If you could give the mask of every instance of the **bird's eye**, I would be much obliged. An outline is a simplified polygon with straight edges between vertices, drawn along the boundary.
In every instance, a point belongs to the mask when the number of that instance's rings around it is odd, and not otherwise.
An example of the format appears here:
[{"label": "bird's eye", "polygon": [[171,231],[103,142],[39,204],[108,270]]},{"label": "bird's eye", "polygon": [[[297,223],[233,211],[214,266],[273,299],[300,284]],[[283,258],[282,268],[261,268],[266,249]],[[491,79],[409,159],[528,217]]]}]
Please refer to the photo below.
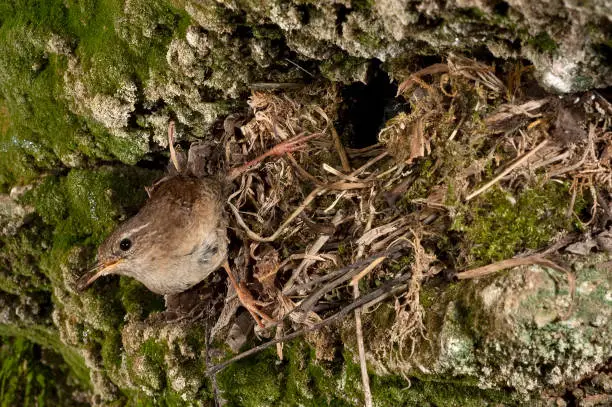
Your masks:
[{"label": "bird's eye", "polygon": [[122,251],[126,251],[130,249],[132,245],[132,241],[130,239],[126,238],[125,238],[120,241],[119,246]]}]

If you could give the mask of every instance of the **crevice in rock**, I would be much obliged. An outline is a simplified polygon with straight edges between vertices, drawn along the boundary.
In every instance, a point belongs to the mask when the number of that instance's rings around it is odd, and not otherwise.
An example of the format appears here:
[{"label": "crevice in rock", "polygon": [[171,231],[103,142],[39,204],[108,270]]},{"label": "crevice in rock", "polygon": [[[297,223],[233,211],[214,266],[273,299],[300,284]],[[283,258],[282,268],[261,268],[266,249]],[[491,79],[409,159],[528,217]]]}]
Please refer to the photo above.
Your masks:
[{"label": "crevice in rock", "polygon": [[493,10],[495,14],[502,16],[507,16],[510,8],[510,6],[507,2],[502,0],[498,2],[493,5]]},{"label": "crevice in rock", "polygon": [[343,24],[347,21],[347,17],[350,12],[350,11],[346,6],[342,5],[338,5],[337,7],[336,5],[336,31],[338,35],[338,36],[342,36],[343,32]]},{"label": "crevice in rock", "polygon": [[310,9],[309,5],[305,4],[300,4],[296,6],[296,7],[300,15],[300,21],[303,25],[307,25],[310,21]]}]

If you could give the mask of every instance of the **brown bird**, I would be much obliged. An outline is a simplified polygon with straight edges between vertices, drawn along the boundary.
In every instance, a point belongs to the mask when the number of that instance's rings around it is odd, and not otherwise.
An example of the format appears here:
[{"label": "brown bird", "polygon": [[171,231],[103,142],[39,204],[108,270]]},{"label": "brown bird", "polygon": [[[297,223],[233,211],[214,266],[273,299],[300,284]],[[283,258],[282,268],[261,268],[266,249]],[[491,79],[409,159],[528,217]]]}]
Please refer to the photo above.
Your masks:
[{"label": "brown bird", "polygon": [[224,267],[242,303],[258,324],[262,325],[260,318],[271,322],[271,318],[258,309],[259,302],[254,299],[243,283],[239,284],[227,261],[228,246],[226,214],[224,208],[226,185],[238,176],[267,157],[299,150],[304,142],[314,136],[294,138],[278,145],[263,155],[221,177],[200,177],[194,169],[197,165],[194,148],[190,149],[186,169],[183,169],[173,147],[174,123],[169,124],[169,139],[171,158],[176,174],[165,177],[148,190],[150,197],[142,209],[134,216],[118,227],[99,247],[97,265],[78,280],[76,289],[83,290],[101,276],[114,274],[132,277],[144,284],[150,290],[161,295],[170,295],[180,293],[201,282],[218,269]]}]

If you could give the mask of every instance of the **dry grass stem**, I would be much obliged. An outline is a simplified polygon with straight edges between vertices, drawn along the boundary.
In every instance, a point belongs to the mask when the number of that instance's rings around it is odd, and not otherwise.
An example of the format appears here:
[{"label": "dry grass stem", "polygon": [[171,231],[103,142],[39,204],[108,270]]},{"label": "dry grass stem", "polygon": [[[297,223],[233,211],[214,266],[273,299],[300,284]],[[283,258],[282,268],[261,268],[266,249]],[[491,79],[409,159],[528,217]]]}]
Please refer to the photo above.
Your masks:
[{"label": "dry grass stem", "polygon": [[350,285],[354,286],[358,285],[358,282],[373,270],[384,261],[388,257],[384,256],[375,259],[367,266],[356,275],[355,276],[351,278]]},{"label": "dry grass stem", "polygon": [[568,285],[571,299],[569,308],[561,318],[566,320],[572,314],[576,288],[576,278],[573,272],[562,266],[542,256],[542,253],[530,256],[513,258],[497,262],[484,266],[458,273],[457,278],[461,280],[480,278],[486,277],[505,269],[535,264],[544,267],[550,268],[566,274],[568,281]]},{"label": "dry grass stem", "polygon": [[509,259],[497,262],[484,266],[458,273],[457,278],[460,280],[479,278],[488,276],[502,270],[519,266],[536,264],[565,272],[567,271],[565,269],[553,262],[539,255],[534,255],[532,256]]},{"label": "dry grass stem", "polygon": [[[361,316],[361,308],[356,308],[354,312],[355,324],[355,329],[359,358],[360,368],[364,398],[364,405],[367,407],[372,407],[372,396],[367,368],[365,349]],[[359,289],[358,280],[355,282],[351,282],[353,289],[353,297],[356,302],[360,295]]]},{"label": "dry grass stem", "polygon": [[239,225],[244,229],[247,234],[247,236],[253,240],[260,242],[273,242],[281,235],[286,227],[312,202],[319,193],[326,191],[320,188],[316,188],[307,196],[299,207],[295,209],[292,213],[272,235],[268,237],[263,237],[252,231],[246,224],[242,218],[239,211],[229,200],[228,203]]},{"label": "dry grass stem", "polygon": [[530,151],[518,159],[490,181],[466,197],[466,201],[469,201],[487,190],[494,185],[511,172],[518,167],[522,165],[532,157],[536,153],[546,145],[550,141],[544,140]]},{"label": "dry grass stem", "polygon": [[[305,257],[298,267],[293,271],[289,279],[285,284],[283,288],[283,292],[290,290],[294,283],[296,279],[298,279],[304,270],[315,262],[309,258]],[[306,250],[305,255],[310,257],[316,255],[319,251],[331,237],[331,234],[326,234],[319,236],[312,246]],[[343,217],[342,211],[338,211],[334,216],[332,220],[332,226],[337,227]]]},{"label": "dry grass stem", "polygon": [[340,158],[342,164],[343,170],[347,172],[351,171],[351,167],[350,162],[345,149],[343,145],[337,132],[332,123],[330,123],[330,127],[334,142],[334,145],[337,151]]}]

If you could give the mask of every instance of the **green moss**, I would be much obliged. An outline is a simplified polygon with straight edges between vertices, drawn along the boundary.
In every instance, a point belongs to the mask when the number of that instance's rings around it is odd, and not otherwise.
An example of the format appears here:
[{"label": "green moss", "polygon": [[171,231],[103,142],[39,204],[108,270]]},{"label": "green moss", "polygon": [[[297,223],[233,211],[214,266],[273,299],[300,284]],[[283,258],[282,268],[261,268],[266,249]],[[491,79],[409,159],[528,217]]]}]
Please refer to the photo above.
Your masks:
[{"label": "green moss", "polygon": [[422,198],[426,198],[430,192],[431,189],[439,179],[436,175],[436,168],[432,159],[427,158],[420,160],[416,163],[416,167],[415,172],[418,176],[405,193],[397,204],[400,209],[404,211],[409,211],[412,206],[412,200]]},{"label": "green moss", "polygon": [[159,341],[152,337],[141,344],[138,354],[129,357],[127,364],[133,382],[139,386],[159,394],[163,392],[166,387],[166,378],[164,356],[168,351],[166,343]]},{"label": "green moss", "polygon": [[281,40],[285,39],[282,32],[279,27],[273,26],[255,26],[252,28],[253,32],[253,36],[258,39]]},{"label": "green moss", "polygon": [[0,290],[16,295],[22,295],[28,293],[44,291],[51,291],[51,286],[49,281],[41,270],[39,265],[42,249],[51,242],[51,231],[39,221],[33,221],[25,228],[20,229],[15,236],[0,236]]},{"label": "green moss", "polygon": [[74,114],[69,107],[64,90],[64,74],[67,68],[67,57],[47,53],[47,42],[52,35],[62,38],[74,51],[80,62],[88,94],[104,93],[112,96],[125,82],[144,83],[152,72],[164,72],[167,68],[165,56],[167,46],[174,35],[184,31],[189,19],[184,11],[175,10],[167,1],[134,1],[125,6],[123,1],[111,0],[63,1],[59,0],[39,1],[21,0],[0,5],[0,49],[0,110],[2,118],[0,128],[0,188],[6,189],[10,185],[31,182],[40,172],[57,168],[61,164],[73,166],[87,159],[106,160],[116,158],[133,165],[148,149],[148,140],[135,136],[123,138],[114,136],[90,117],[81,117]]},{"label": "green moss", "polygon": [[282,373],[278,368],[276,356],[273,350],[267,350],[251,358],[234,363],[218,375],[219,384],[224,393],[224,397],[228,400],[229,406],[254,407],[277,406],[281,397],[281,385]]},{"label": "green moss", "polygon": [[527,43],[533,46],[538,51],[544,53],[551,53],[555,52],[558,48],[557,44],[550,36],[547,32],[541,32],[535,36],[528,39]]},{"label": "green moss", "polygon": [[116,369],[120,367],[121,363],[121,354],[123,349],[122,344],[120,332],[108,332],[104,338],[102,342],[101,349],[101,353],[104,364],[109,370]]},{"label": "green moss", "polygon": [[362,72],[365,72],[364,67],[368,62],[366,59],[350,56],[338,51],[332,57],[321,62],[319,68],[322,75],[331,80],[346,83],[351,83],[355,81],[360,77]]},{"label": "green moss", "polygon": [[[478,388],[473,378],[456,378],[449,380],[430,375],[424,375],[420,377],[411,377],[409,382],[404,378],[396,375],[380,376],[370,373],[370,386],[375,405],[383,407],[403,406],[472,407],[487,405],[495,405],[502,402],[506,405],[512,405],[511,399],[503,392],[494,390],[483,390]],[[361,380],[361,374],[359,365],[353,361],[357,359],[349,352],[345,350],[344,367],[341,378],[343,393],[349,396],[352,401],[349,405],[359,405],[363,402],[357,402],[353,399],[362,397]]]},{"label": "green moss", "polygon": [[406,381],[398,376],[385,377],[371,376],[371,387],[373,398],[378,406],[414,406],[459,407],[478,407],[490,405],[501,405],[510,406],[516,404],[501,392],[481,389],[475,386],[438,381],[427,381],[412,379],[408,387]]},{"label": "green moss", "polygon": [[284,373],[286,377],[282,405],[287,406],[299,405],[316,407],[321,406],[347,406],[351,405],[343,398],[343,392],[339,387],[342,365],[342,359],[333,362],[317,361],[315,357],[315,353],[311,346],[302,341],[297,341],[283,348],[287,363]]},{"label": "green moss", "polygon": [[401,257],[392,261],[389,266],[390,270],[396,273],[401,271],[405,271],[413,262],[414,261],[414,257],[411,253],[410,255],[404,256]]},{"label": "green moss", "polygon": [[142,343],[140,351],[142,355],[155,364],[159,366],[164,366],[164,356],[167,351],[167,346],[159,342],[154,339],[150,339]]},{"label": "green moss", "polygon": [[47,177],[32,191],[25,196],[24,201],[33,205],[45,223],[54,227],[54,245],[68,247],[79,241],[85,240],[89,243],[98,244],[111,231],[121,217],[134,212],[146,198],[144,187],[152,182],[160,174],[155,171],[143,170],[136,167],[105,167],[95,170],[72,170],[64,177]]},{"label": "green moss", "polygon": [[352,8],[356,11],[367,12],[371,10],[375,5],[375,0],[352,0],[351,3]]},{"label": "green moss", "polygon": [[[92,170],[74,170],[62,177],[48,176],[36,187],[24,196],[23,201],[35,207],[38,218],[31,227],[22,229],[15,237],[5,238],[0,243],[8,250],[3,250],[0,259],[0,284],[4,290],[10,292],[12,284],[20,295],[28,291],[50,290],[50,281],[61,288],[65,284],[63,270],[68,265],[79,265],[83,268],[91,264],[86,256],[89,252],[93,257],[93,250],[121,219],[134,212],[146,197],[143,186],[148,184],[159,174],[155,171],[117,167]],[[108,284],[81,294],[79,300],[87,304],[86,311],[95,322],[96,327],[107,332],[91,331],[88,339],[93,346],[100,345],[103,361],[109,369],[116,368],[120,365],[122,348],[119,327],[123,320],[124,308],[143,317],[152,309],[159,309],[160,305],[147,300],[146,294],[140,298],[141,303],[134,297],[139,289],[126,280],[126,289],[117,290]],[[59,351],[84,383],[89,383],[88,372],[80,356],[62,344],[53,329],[27,329],[6,325],[0,332],[5,334],[24,335],[34,342]],[[22,274],[32,286],[24,283],[20,293],[17,284]],[[77,246],[89,248],[85,251],[74,251]],[[4,268],[18,273],[1,273]],[[10,276],[12,280],[2,280],[1,275]]]},{"label": "green moss", "polygon": [[[296,406],[353,406],[362,404],[361,374],[359,365],[353,362],[353,357],[350,351],[345,350],[343,359],[328,364],[314,359],[313,350],[303,340],[284,346],[285,362],[278,361],[273,351],[269,351],[246,361],[242,361],[231,366],[219,375],[218,379],[231,406]],[[378,376],[371,373],[370,378],[373,397],[376,406],[440,406],[445,407],[494,405],[502,402],[512,406],[513,402],[503,392],[478,389],[471,377],[465,380],[443,381],[412,378],[410,383],[398,376]]]},{"label": "green moss", "polygon": [[383,45],[383,41],[379,35],[373,33],[362,31],[356,35],[357,41],[364,46],[373,49],[379,49]]},{"label": "green moss", "polygon": [[173,8],[167,1],[134,1],[126,5],[120,0],[92,0],[85,2],[70,1],[66,4],[66,31],[80,39],[75,52],[79,56],[87,76],[90,89],[101,93],[113,94],[126,80],[135,79],[142,84],[148,79],[150,71],[160,71],[167,68],[165,57],[167,46],[178,28],[183,26],[182,21],[187,18],[186,13]]},{"label": "green moss", "polygon": [[[139,392],[133,393],[129,392],[129,398],[127,403],[118,404],[117,407],[122,407],[126,406],[135,407],[182,407],[193,404],[189,404],[178,395],[175,393],[167,390],[154,397]],[[201,402],[206,400],[197,400]],[[194,404],[198,406],[202,404]]]},{"label": "green moss", "polygon": [[122,277],[120,280],[119,296],[124,307],[127,313],[136,318],[142,320],[146,318],[151,312],[158,311],[163,311],[165,307],[162,297],[153,293],[136,280]]},{"label": "green moss", "polygon": [[549,183],[543,186],[527,190],[514,197],[498,188],[489,191],[462,208],[455,217],[452,229],[464,233],[464,245],[471,264],[484,264],[509,258],[526,249],[537,249],[545,246],[556,233],[572,228],[572,219],[567,217],[565,213],[570,201],[570,195],[566,186],[555,183]]},{"label": "green moss", "polygon": [[74,400],[71,393],[79,389],[78,385],[69,382],[67,375],[67,367],[59,356],[48,350],[41,349],[39,345],[30,342],[23,338],[12,338],[2,337],[0,341],[0,406],[4,407],[17,406],[35,406],[42,407],[46,405],[59,405],[70,406],[85,405]]},{"label": "green moss", "polygon": [[27,326],[20,326],[0,324],[0,336],[11,336],[24,338],[29,341],[51,351],[55,352],[61,355],[65,363],[70,369],[71,377],[75,379],[80,386],[89,387],[90,383],[89,378],[89,372],[82,357],[73,349],[63,344],[54,328],[49,328],[37,325]]}]

